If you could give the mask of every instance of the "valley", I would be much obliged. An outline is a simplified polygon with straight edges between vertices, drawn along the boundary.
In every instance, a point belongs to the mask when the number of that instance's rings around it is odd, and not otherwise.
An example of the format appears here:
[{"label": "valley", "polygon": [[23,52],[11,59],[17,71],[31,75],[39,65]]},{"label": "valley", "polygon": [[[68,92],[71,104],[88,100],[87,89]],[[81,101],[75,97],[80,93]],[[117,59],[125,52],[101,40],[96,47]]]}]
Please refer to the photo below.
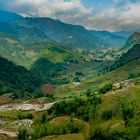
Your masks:
[{"label": "valley", "polygon": [[102,31],[91,30],[79,25],[68,24],[58,20],[46,17],[25,17],[18,14],[0,10],[0,140],[140,140],[140,104],[139,106],[140,98],[140,32],[112,32],[104,30]]}]

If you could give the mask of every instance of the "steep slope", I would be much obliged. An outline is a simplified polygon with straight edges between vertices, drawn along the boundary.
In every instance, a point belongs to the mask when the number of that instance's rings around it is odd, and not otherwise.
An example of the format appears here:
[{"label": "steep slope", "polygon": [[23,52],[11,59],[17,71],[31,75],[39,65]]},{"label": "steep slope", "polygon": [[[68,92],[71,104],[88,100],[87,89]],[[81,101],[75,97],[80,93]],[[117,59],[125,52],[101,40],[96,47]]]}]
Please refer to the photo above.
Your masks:
[{"label": "steep slope", "polygon": [[6,33],[13,36],[17,39],[24,43],[24,42],[28,43],[27,42],[29,43],[34,42],[52,41],[46,34],[45,36],[45,33],[41,31],[37,28],[36,27],[32,27],[26,28],[28,27],[19,26],[12,24],[7,23],[5,22],[1,22],[0,20],[0,32],[2,33]]},{"label": "steep slope", "polygon": [[[31,44],[32,48],[30,48],[36,52],[40,52],[39,55],[38,59],[35,61],[31,68],[31,71],[35,74],[40,77],[45,81],[50,81],[48,80],[54,81],[54,78],[58,76],[60,73],[60,75],[64,72],[65,68],[65,65],[71,61],[76,61],[80,60],[80,55],[76,52],[71,49],[63,47],[64,46],[59,46],[58,44],[54,44],[50,43],[47,44],[45,42],[41,43],[32,45]],[[40,51],[43,50],[45,51]]]},{"label": "steep slope", "polygon": [[29,58],[31,57],[26,56],[26,52],[23,45],[14,37],[6,33],[0,33],[0,52],[1,56],[2,56],[12,61],[17,64],[18,64],[28,67],[30,64],[31,66],[32,60]]},{"label": "steep slope", "polygon": [[38,56],[41,57],[47,57],[51,62],[56,63],[60,63],[65,61],[66,59],[71,58],[75,58],[79,56],[80,55],[76,55],[72,49],[70,48],[65,47],[55,42],[47,41],[45,42],[32,43],[26,44],[25,50],[26,48],[29,52],[31,50],[40,55]]},{"label": "steep slope", "polygon": [[[64,60],[72,56],[73,51],[71,49],[67,48],[64,47],[55,42],[54,42],[48,38],[43,34],[45,36],[40,38],[36,37],[31,40],[29,39],[31,38],[25,39],[29,41],[25,42],[25,41],[22,42],[18,40],[14,37],[8,34],[4,33],[0,33],[0,52],[2,56],[10,60],[11,60],[17,64],[27,67],[29,69],[34,62],[41,57],[46,57],[46,58],[54,63],[59,62],[64,62]],[[27,36],[30,34],[32,39],[33,36],[29,33]]]},{"label": "steep slope", "polygon": [[40,79],[43,79],[44,82],[55,82],[52,80],[54,80],[53,78],[59,74],[64,68],[62,64],[60,63],[56,63],[58,64],[53,63],[46,58],[48,57],[42,57],[36,61],[33,65],[31,69],[32,73],[33,73],[37,76],[42,78]]},{"label": "steep slope", "polygon": [[19,40],[23,42],[29,43],[36,42],[51,41],[51,38],[50,40],[48,36],[47,38],[47,34],[46,36],[45,33],[41,31],[37,28],[36,27],[28,28],[21,27],[17,26],[15,26],[15,29],[18,35]]},{"label": "steep slope", "polygon": [[40,82],[40,80],[34,76],[27,70],[24,67],[18,66],[4,58],[0,56],[0,93],[4,93],[10,91],[18,90],[23,91],[32,92],[39,86]]},{"label": "steep slope", "polygon": [[137,44],[135,45],[130,49],[123,55],[122,56],[119,60],[115,62],[111,68],[112,69],[114,69],[123,65],[127,64],[127,63],[132,61],[135,60],[140,59],[140,44]]},{"label": "steep slope", "polygon": [[19,19],[23,17],[19,15],[18,14],[6,11],[0,10],[0,21],[1,21],[5,22],[10,23]]},{"label": "steep slope", "polygon": [[140,44],[140,33],[138,32],[133,33],[131,36],[130,36],[126,42],[125,46],[123,47],[124,51],[125,49],[128,50],[129,49],[136,44]]}]

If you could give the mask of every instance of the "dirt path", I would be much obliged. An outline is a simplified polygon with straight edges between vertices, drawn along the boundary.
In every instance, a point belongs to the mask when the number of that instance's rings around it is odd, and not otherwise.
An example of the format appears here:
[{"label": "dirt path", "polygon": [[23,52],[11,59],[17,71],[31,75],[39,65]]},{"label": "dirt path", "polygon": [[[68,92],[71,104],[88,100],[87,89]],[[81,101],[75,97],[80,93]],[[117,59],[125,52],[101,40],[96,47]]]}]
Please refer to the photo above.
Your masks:
[{"label": "dirt path", "polygon": [[17,137],[18,134],[16,133],[18,132],[6,131],[4,129],[0,129],[0,134],[2,135],[6,135],[8,137]]},{"label": "dirt path", "polygon": [[44,104],[43,108],[41,105],[37,104],[31,104],[27,103],[23,102],[25,103],[15,104],[11,104],[1,105],[0,108],[0,112],[5,112],[15,110],[30,111],[32,110],[37,111],[41,111],[50,109],[56,102],[49,103],[45,104]]}]

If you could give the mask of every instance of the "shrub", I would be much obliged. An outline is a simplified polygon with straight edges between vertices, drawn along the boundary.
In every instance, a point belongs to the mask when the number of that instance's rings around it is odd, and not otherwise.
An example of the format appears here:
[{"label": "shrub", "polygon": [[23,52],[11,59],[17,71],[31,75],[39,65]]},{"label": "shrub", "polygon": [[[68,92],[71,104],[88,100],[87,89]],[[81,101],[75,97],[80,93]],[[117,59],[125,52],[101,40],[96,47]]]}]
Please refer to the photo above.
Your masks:
[{"label": "shrub", "polygon": [[18,136],[18,140],[27,140],[29,136],[28,130],[24,128],[20,128],[19,131]]},{"label": "shrub", "polygon": [[85,93],[87,97],[90,97],[92,92],[91,91],[89,88]]},{"label": "shrub", "polygon": [[84,126],[77,123],[78,122],[72,121],[71,118],[68,122],[64,122],[63,125],[57,125],[48,123],[46,124],[37,124],[35,130],[36,131],[32,134],[32,138],[33,140],[36,139],[46,136],[51,135],[58,135],[65,134],[76,133],[80,133],[78,132],[82,131],[83,127]]},{"label": "shrub", "polygon": [[132,119],[134,115],[134,106],[132,102],[124,102],[121,104],[122,108],[122,116],[125,123],[125,126],[127,126],[131,118]]},{"label": "shrub", "polygon": [[102,87],[99,91],[99,93],[104,94],[111,90],[112,90],[113,86],[111,82],[110,84],[107,84]]},{"label": "shrub", "polygon": [[[81,119],[85,121],[89,121],[90,120],[90,116],[91,116],[90,114],[93,114],[92,112],[94,112],[95,115],[96,107],[97,105],[101,103],[101,98],[99,97],[93,96],[91,97],[86,98],[88,99],[78,98],[74,98],[70,100],[66,101],[59,102],[55,104],[52,108],[48,110],[48,113],[51,114],[58,116],[64,116],[62,115],[70,116],[74,114],[74,116]],[[91,112],[89,113],[89,109]]]},{"label": "shrub", "polygon": [[46,124],[44,123],[48,122],[47,113],[44,113],[41,117],[40,123],[41,122],[42,124]]},{"label": "shrub", "polygon": [[111,109],[109,110],[105,110],[102,114],[102,119],[107,120],[111,119],[113,115],[113,111]]},{"label": "shrub", "polygon": [[132,79],[136,76],[132,73],[129,73],[128,75],[128,79]]}]

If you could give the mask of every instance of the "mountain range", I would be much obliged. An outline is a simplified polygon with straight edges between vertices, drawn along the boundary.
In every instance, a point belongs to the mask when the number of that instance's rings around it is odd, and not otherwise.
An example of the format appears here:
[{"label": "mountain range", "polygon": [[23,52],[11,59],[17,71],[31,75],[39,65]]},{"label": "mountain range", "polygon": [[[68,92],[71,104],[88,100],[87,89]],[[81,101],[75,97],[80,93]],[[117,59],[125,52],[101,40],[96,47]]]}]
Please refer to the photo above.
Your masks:
[{"label": "mountain range", "polygon": [[[140,32],[131,32],[121,31],[117,32],[89,30],[82,26],[69,24],[63,22],[58,19],[54,19],[46,17],[24,17],[18,14],[0,10],[0,140],[48,140],[96,140],[140,140],[140,110]],[[34,1],[33,6],[37,6],[39,1]],[[70,0],[64,0],[66,4]],[[17,3],[18,7],[21,4]]]},{"label": "mountain range", "polygon": [[[107,31],[101,31],[89,30],[79,25],[74,25],[63,23],[62,21],[49,18],[43,18],[23,17],[17,14],[9,12],[4,11],[0,11],[1,18],[0,19],[0,41],[1,67],[5,66],[5,69],[1,69],[2,73],[6,75],[6,73],[11,74],[11,78],[13,81],[16,76],[18,80],[22,80],[17,83],[15,79],[17,89],[21,88],[21,84],[23,85],[24,82],[27,81],[27,85],[31,85],[32,80],[36,82],[36,77],[41,80],[38,81],[49,82],[60,74],[65,73],[66,66],[71,62],[75,64],[77,63],[79,64],[85,61],[84,55],[89,56],[89,53],[79,53],[82,51],[78,51],[79,47],[83,51],[86,50],[85,52],[91,50],[99,50],[111,48],[117,48],[123,47],[129,48],[129,46],[135,46],[128,53],[136,54],[139,48],[137,44],[139,43],[139,33],[133,33],[128,39],[128,33],[120,32],[114,33]],[[13,87],[16,89],[9,80],[6,83],[9,87]],[[24,78],[23,78],[15,71],[22,71]],[[4,82],[3,75],[1,75],[1,83],[5,85]],[[36,86],[33,81],[31,91]],[[25,91],[29,87],[23,86]],[[129,57],[133,55],[125,55]],[[15,73],[11,73],[14,69]]]},{"label": "mountain range", "polygon": [[55,20],[50,18],[41,18],[23,17],[17,14],[9,12],[4,11],[0,11],[0,17],[1,15],[0,22],[0,32],[2,32],[10,34],[15,37],[19,40],[23,42],[29,42],[38,41],[40,42],[48,40],[52,41],[57,42],[67,47],[74,48],[94,49],[103,48],[115,47],[122,46],[125,42],[127,37],[121,36],[121,34],[117,34],[106,31],[102,31],[88,30],[85,28],[79,25],[75,25],[67,24],[59,20]]}]

